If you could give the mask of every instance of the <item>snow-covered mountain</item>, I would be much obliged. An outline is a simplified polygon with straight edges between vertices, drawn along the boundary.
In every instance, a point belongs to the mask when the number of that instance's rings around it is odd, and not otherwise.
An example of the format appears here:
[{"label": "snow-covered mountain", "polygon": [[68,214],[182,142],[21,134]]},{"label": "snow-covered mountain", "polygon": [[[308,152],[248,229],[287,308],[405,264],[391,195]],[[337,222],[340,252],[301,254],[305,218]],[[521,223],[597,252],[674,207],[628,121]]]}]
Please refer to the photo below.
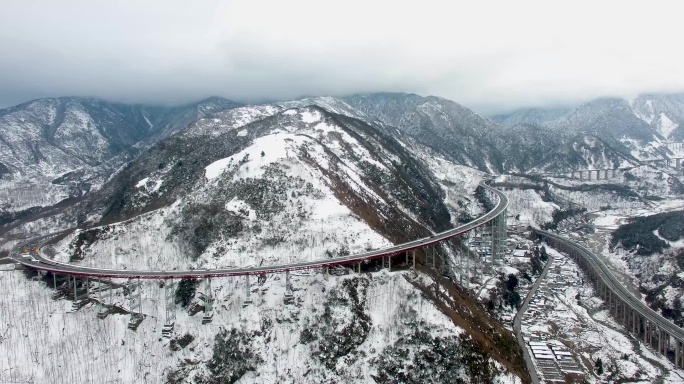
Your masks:
[{"label": "snow-covered mountain", "polygon": [[634,157],[617,150],[597,136],[582,134],[569,134],[563,135],[550,130],[527,124],[511,127],[494,138],[498,150],[505,170],[512,173],[560,173],[572,170],[591,169],[609,169],[635,166],[638,162]]},{"label": "snow-covered mountain", "polygon": [[92,184],[100,183],[123,163],[137,155],[142,148],[183,128],[196,119],[210,112],[234,107],[238,104],[219,98],[212,98],[186,106],[172,108],[117,104],[94,99],[71,97],[35,100],[0,111],[0,182],[7,193],[3,202],[0,211],[15,211],[34,206],[50,205],[70,195],[79,195],[90,188]]},{"label": "snow-covered mountain", "polygon": [[537,126],[539,131],[549,131],[562,136],[586,134],[597,137],[625,156],[643,160],[679,156],[679,153],[674,153],[664,145],[666,141],[684,141],[684,131],[681,127],[684,121],[684,94],[643,94],[630,102],[620,98],[602,98],[587,102],[571,110],[557,109],[525,109],[503,115],[491,116],[492,120],[506,125],[529,124]]},{"label": "snow-covered mountain", "polygon": [[524,108],[509,113],[494,115],[489,117],[491,120],[497,123],[508,126],[523,124],[542,125],[545,123],[559,119],[572,110],[568,108]]},{"label": "snow-covered mountain", "polygon": [[[571,112],[562,109],[544,110],[526,110],[499,118],[506,123],[521,121],[543,122],[543,125],[519,124],[513,126],[499,125],[454,102],[436,97],[422,97],[412,94],[390,93],[351,96],[343,100],[370,118],[377,119],[391,127],[396,127],[419,142],[460,164],[471,166],[487,172],[563,172],[572,170],[621,167],[634,165],[637,161],[631,149],[639,151],[658,138],[653,136],[643,122],[633,114],[623,115],[621,103],[597,102]],[[623,137],[638,139],[638,143],[630,147],[622,141]],[[624,135],[624,120],[634,126],[631,133]]]},{"label": "snow-covered mountain", "polygon": [[[58,259],[92,265],[126,268],[203,268],[264,265],[359,252],[413,239],[450,227],[464,213],[478,214],[481,210],[473,193],[482,173],[454,163],[394,128],[349,116],[354,109],[336,109],[340,114],[323,109],[320,101],[306,107],[299,103],[242,107],[208,114],[174,135],[160,141],[125,166],[76,208],[83,227],[43,249]],[[120,331],[119,316],[108,316],[113,331],[107,333],[136,346],[126,353],[136,356],[145,344],[151,352],[126,371],[141,375],[151,365],[164,374],[154,382],[383,382],[412,381],[517,383],[527,379],[523,360],[511,333],[452,285],[434,298],[436,275],[382,272],[328,278],[316,273],[294,275],[295,303],[283,304],[283,276],[271,275],[252,280],[253,305],[243,309],[244,291],[237,279],[214,279],[214,294],[218,299],[213,326],[201,326],[201,315],[192,316],[186,307],[178,306],[174,344],[158,340],[165,307],[155,296],[156,282],[145,286],[143,306],[149,315],[134,336]],[[115,361],[122,352],[115,347],[99,355],[103,361]],[[203,287],[198,287],[193,305],[202,305]],[[377,271],[374,261],[363,264],[363,271]],[[82,377],[75,366],[71,377]],[[115,374],[104,368],[103,378]],[[81,310],[94,316],[94,308]],[[81,315],[77,321],[92,324]],[[350,273],[343,268],[335,273]]]},{"label": "snow-covered mountain", "polygon": [[[183,132],[161,141],[134,161],[130,162],[101,189],[90,197],[87,203],[89,213],[101,212],[103,221],[117,221],[176,202],[181,197],[187,201],[201,191],[202,197],[197,199],[197,204],[220,207],[234,200],[253,201],[255,211],[278,213],[290,204],[296,204],[290,195],[313,196],[318,194],[317,190],[325,186],[349,208],[395,241],[426,233],[425,225],[434,230],[446,228],[452,219],[443,203],[444,193],[428,168],[411,155],[404,142],[387,134],[384,130],[356,119],[328,112],[317,106],[289,109],[256,106],[239,108],[211,115],[199,120]],[[395,227],[385,228],[389,221]]]},{"label": "snow-covered mountain", "polygon": [[[2,170],[7,169],[5,184],[28,195],[37,181],[50,186],[51,203],[61,200],[77,183],[98,182],[67,209],[55,208],[30,222],[0,228],[6,251],[23,234],[37,234],[78,226],[42,250],[58,260],[115,268],[190,268],[245,267],[316,259],[380,248],[445,229],[483,211],[473,193],[485,170],[492,173],[561,173],[569,170],[638,167],[609,182],[622,184],[602,191],[598,182],[589,195],[569,179],[547,184],[540,178],[533,179],[546,198],[580,202],[582,198],[603,196],[599,206],[615,202],[617,189],[632,198],[637,192],[660,194],[654,185],[668,183],[672,194],[682,189],[677,178],[639,160],[667,154],[663,126],[652,125],[658,113],[677,123],[676,101],[601,99],[569,111],[513,113],[495,123],[450,100],[409,94],[383,93],[338,98],[320,97],[245,107],[217,98],[178,108],[127,106],[77,98],[40,100],[0,111],[0,142]],[[165,313],[157,281],[143,284],[143,311],[148,315],[137,332],[127,331],[121,315],[111,315],[98,324],[94,307],[86,307],[67,320],[17,311],[23,320],[0,347],[17,349],[13,356],[0,352],[12,365],[28,360],[40,346],[22,342],[18,335],[36,331],[51,349],[76,358],[77,354],[49,331],[57,327],[74,336],[82,324],[101,345],[114,339],[117,346],[101,350],[96,346],[80,345],[78,353],[89,351],[105,364],[100,377],[113,378],[123,369],[131,381],[176,382],[446,382],[520,382],[528,379],[519,351],[509,331],[447,279],[423,273],[379,271],[377,262],[366,262],[360,276],[340,267],[332,277],[316,273],[293,274],[295,303],[283,303],[283,276],[272,275],[251,279],[252,306],[241,308],[246,295],[243,279],[214,279],[212,291],[217,299],[214,325],[204,325],[194,312],[204,304],[205,286],[198,286],[190,305],[178,305],[174,341],[158,340]],[[57,379],[86,379],[91,366],[76,365],[60,372],[58,358],[45,358],[41,365],[24,367],[28,377],[46,377],[59,370]],[[18,290],[47,313],[58,314],[61,309],[49,298],[50,289],[23,284]],[[533,189],[512,192],[511,219],[531,212]],[[537,197],[544,208],[537,224],[553,221],[560,206]],[[502,177],[512,189],[516,180],[527,189],[531,182],[519,175]],[[125,307],[129,287],[114,289],[114,297]],[[0,280],[0,287],[19,287],[17,280]],[[650,101],[654,109],[649,116],[641,106]],[[28,197],[11,209],[31,206]]]},{"label": "snow-covered mountain", "polygon": [[636,115],[649,124],[661,135],[665,138],[672,141],[684,141],[684,110],[684,94],[647,94],[638,97],[632,101],[632,107]]},{"label": "snow-covered mountain", "polygon": [[460,164],[473,166],[483,171],[498,171],[501,167],[495,155],[496,151],[485,137],[492,131],[496,131],[497,127],[491,122],[467,108],[447,99],[436,97],[422,97],[414,94],[398,93],[376,93],[359,95],[343,98],[344,101],[365,114],[390,126],[395,127],[419,141]]}]

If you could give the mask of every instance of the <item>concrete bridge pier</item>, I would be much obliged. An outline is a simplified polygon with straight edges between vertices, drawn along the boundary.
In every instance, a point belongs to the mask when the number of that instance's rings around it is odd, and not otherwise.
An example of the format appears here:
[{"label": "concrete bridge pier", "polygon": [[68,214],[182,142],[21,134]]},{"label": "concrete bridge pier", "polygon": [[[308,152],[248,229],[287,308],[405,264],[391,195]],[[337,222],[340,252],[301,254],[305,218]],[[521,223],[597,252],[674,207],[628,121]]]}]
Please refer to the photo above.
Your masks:
[{"label": "concrete bridge pier", "polygon": [[173,280],[170,279],[165,281],[164,286],[164,293],[165,311],[165,322],[162,328],[162,336],[165,338],[171,338],[174,330],[176,317],[175,314],[175,284]]},{"label": "concrete bridge pier", "polygon": [[[286,269],[285,284],[285,291],[284,300],[285,304],[291,304],[294,302],[293,291],[290,278],[290,271]],[[360,272],[360,263],[361,262],[357,263],[359,267],[359,274]]]},{"label": "concrete bridge pier", "polygon": [[74,303],[77,303],[78,301],[77,284],[77,280],[75,276],[73,278],[73,287]]},{"label": "concrete bridge pier", "polygon": [[253,301],[251,300],[250,293],[251,293],[249,279],[249,274],[245,275],[245,295],[246,295],[245,299],[243,303],[243,307],[244,307],[252,303]]},{"label": "concrete bridge pier", "polygon": [[137,281],[128,286],[130,286],[129,300],[131,312],[141,312],[142,310],[141,299],[141,295],[142,287],[140,278],[138,278]]},{"label": "concrete bridge pier", "polygon": [[584,173],[583,171],[579,171],[579,177],[580,181],[583,181],[584,179]]},{"label": "concrete bridge pier", "polygon": [[[103,300],[102,295],[102,289],[103,291],[102,284],[102,280],[98,280],[97,291],[97,298],[99,303],[98,306],[98,310],[97,317],[101,319],[105,317],[107,315],[108,309]],[[110,285],[110,289],[111,291],[111,287]]]},{"label": "concrete bridge pier", "polygon": [[211,283],[211,278],[205,278],[205,289],[204,312],[202,322],[203,324],[210,323],[213,319],[213,304],[214,300]]},{"label": "concrete bridge pier", "polygon": [[638,335],[636,324],[636,312],[632,310],[632,334],[637,335],[638,338],[639,333]]},{"label": "concrete bridge pier", "polygon": [[129,296],[130,305],[131,317],[128,324],[128,328],[135,331],[144,318],[142,312],[142,287],[140,278],[138,278],[136,283],[129,285],[130,289]]}]

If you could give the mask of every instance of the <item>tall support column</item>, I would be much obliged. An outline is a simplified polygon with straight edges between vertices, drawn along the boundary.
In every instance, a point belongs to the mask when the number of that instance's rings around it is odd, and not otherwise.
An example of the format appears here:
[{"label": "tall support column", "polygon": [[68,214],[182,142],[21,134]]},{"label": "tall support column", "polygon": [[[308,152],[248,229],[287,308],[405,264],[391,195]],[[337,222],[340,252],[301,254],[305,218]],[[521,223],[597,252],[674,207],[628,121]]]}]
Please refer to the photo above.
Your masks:
[{"label": "tall support column", "polygon": [[612,291],[608,290],[607,292],[608,298],[608,310],[609,314],[612,313],[612,303],[613,305]]},{"label": "tall support column", "polygon": [[288,269],[286,272],[286,286],[285,295],[286,299],[289,298],[291,298],[293,295],[292,284],[291,286],[290,272]]},{"label": "tall support column", "polygon": [[638,336],[636,329],[636,320],[635,311],[632,310],[632,333]]},{"label": "tall support column", "polygon": [[[391,256],[387,256],[388,260],[388,272],[391,272],[392,270],[392,258]],[[434,264],[434,260],[433,258],[433,262]]]},{"label": "tall support column", "polygon": [[143,320],[142,305],[142,287],[140,278],[139,277],[135,283],[129,284],[130,288],[129,297],[130,303],[131,317],[129,321],[128,328],[134,330],[136,330],[139,325]]},{"label": "tall support column", "polygon": [[663,340],[662,329],[661,331],[660,327],[656,327],[656,332],[658,339],[658,353],[662,353],[663,345]]},{"label": "tall support column", "polygon": [[[101,319],[105,318],[107,316],[108,312],[108,307],[105,303],[102,297],[102,292],[103,288],[102,279],[98,279],[97,292],[97,298],[99,303],[98,306],[98,310],[97,317]],[[111,288],[110,286],[110,290],[111,292]]]},{"label": "tall support column", "polygon": [[425,264],[426,267],[430,268],[430,250],[431,246],[428,245],[423,248]]},{"label": "tall support column", "polygon": [[89,284],[89,280],[86,276],[85,280],[86,296],[86,298],[89,298],[90,296]]},{"label": "tall support column", "polygon": [[412,267],[415,271],[416,265],[416,252],[415,248],[412,252]]},{"label": "tall support column", "polygon": [[[454,266],[454,268],[458,268],[459,274],[459,284],[462,288],[463,286],[463,259],[462,244],[459,240],[459,244],[460,245],[452,247],[455,249],[455,254],[457,265]],[[455,241],[457,241],[457,238],[452,238],[452,246]]]},{"label": "tall support column", "polygon": [[588,172],[588,180],[591,181],[592,179],[592,172],[590,169]]},{"label": "tall support column", "polygon": [[498,259],[500,263],[502,261],[505,254],[506,243],[507,239],[507,207],[502,212],[500,217],[500,221],[499,230],[500,231],[499,238],[499,252]]},{"label": "tall support column", "polygon": [[681,344],[679,340],[675,338],[675,366],[676,368],[680,368],[680,344]]},{"label": "tall support column", "polygon": [[175,309],[175,281],[170,279],[165,282],[164,287],[165,309],[165,326],[169,326],[172,328],[175,323],[176,314]]},{"label": "tall support column", "polygon": [[600,170],[596,170],[596,180],[600,180]]},{"label": "tall support column", "polygon": [[436,254],[437,250],[436,249],[436,245],[433,245],[432,248],[432,269],[434,270],[438,269],[436,267]]},{"label": "tall support column", "polygon": [[112,278],[109,278],[109,283],[110,287],[109,294],[109,303],[110,305],[114,305],[113,299],[112,294],[113,296],[113,289]]},{"label": "tall support column", "polygon": [[132,313],[142,313],[141,296],[141,289],[142,291],[140,279],[138,277],[137,282],[130,284],[131,289],[129,295],[130,304],[129,305]]},{"label": "tall support column", "polygon": [[213,292],[211,284],[211,278],[205,278],[205,290],[204,314],[201,322],[204,324],[209,323],[213,320],[213,303],[214,301]]},{"label": "tall support column", "polygon": [[473,272],[470,263],[470,256],[472,256],[471,252],[470,251],[470,244],[471,232],[470,230],[467,234],[466,243],[466,283],[469,289],[470,287],[470,281],[472,278],[472,274]]},{"label": "tall support column", "polygon": [[251,291],[250,290],[249,275],[245,275],[245,291],[246,297],[244,303],[243,301],[243,306],[245,306],[252,303],[252,301],[250,295]]},{"label": "tall support column", "polygon": [[490,223],[489,227],[490,233],[490,247],[489,268],[493,268],[496,250],[496,216]]},{"label": "tall support column", "polygon": [[73,282],[73,288],[74,298],[74,302],[78,302],[77,287],[77,281],[75,276],[74,275]]},{"label": "tall support column", "polygon": [[579,171],[579,178],[581,182],[584,178],[584,174],[583,171]]},{"label": "tall support column", "polygon": [[162,336],[166,338],[171,338],[172,336],[175,325],[175,310],[174,306],[175,302],[175,285],[174,280],[170,279],[164,282],[164,291],[163,291],[165,307],[165,322],[162,328]]},{"label": "tall support column", "polygon": [[53,272],[53,287],[56,292],[57,289],[56,276]]}]

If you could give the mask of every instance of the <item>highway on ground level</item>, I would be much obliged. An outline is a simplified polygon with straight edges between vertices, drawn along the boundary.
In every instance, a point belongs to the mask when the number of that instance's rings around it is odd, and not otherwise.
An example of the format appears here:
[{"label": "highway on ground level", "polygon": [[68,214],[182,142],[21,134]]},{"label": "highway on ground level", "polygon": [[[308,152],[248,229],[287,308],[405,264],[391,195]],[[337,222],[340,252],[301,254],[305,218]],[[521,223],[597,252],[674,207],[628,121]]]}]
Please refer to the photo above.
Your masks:
[{"label": "highway on ground level", "polygon": [[180,278],[205,278],[225,276],[254,275],[270,273],[279,273],[287,271],[320,268],[349,264],[382,257],[395,255],[436,244],[455,237],[487,224],[505,211],[508,205],[508,199],[505,194],[483,183],[479,185],[498,197],[497,204],[494,208],[478,218],[470,222],[443,232],[428,237],[381,249],[353,255],[276,265],[242,268],[200,269],[188,270],[137,270],[111,269],[79,266],[74,264],[62,263],[47,259],[38,252],[32,252],[21,254],[16,251],[10,253],[10,258],[16,262],[32,269],[67,275],[88,277],[115,278],[169,279]]},{"label": "highway on ground level", "polygon": [[549,232],[535,229],[536,233],[553,239],[565,245],[585,258],[601,280],[619,299],[644,318],[648,320],[670,335],[680,340],[684,340],[684,330],[663,317],[634,296],[620,283],[600,258],[585,247],[570,240]]}]

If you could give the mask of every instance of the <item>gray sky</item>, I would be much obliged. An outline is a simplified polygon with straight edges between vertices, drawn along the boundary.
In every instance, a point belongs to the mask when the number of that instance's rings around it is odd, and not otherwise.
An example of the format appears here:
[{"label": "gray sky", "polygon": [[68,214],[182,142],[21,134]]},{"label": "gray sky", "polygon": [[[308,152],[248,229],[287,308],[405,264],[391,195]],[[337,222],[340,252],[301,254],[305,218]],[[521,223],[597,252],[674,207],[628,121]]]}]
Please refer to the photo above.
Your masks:
[{"label": "gray sky", "polygon": [[41,97],[73,95],[99,97],[118,101],[175,104],[215,95],[241,101],[294,98],[307,95],[335,95],[379,91],[402,91],[447,97],[484,114],[520,107],[572,104],[600,96],[620,96],[630,98],[641,92],[684,92],[684,52],[681,48],[682,13],[677,1],[528,1],[445,1],[301,0],[193,1],[1,0],[0,5],[0,108]]}]

